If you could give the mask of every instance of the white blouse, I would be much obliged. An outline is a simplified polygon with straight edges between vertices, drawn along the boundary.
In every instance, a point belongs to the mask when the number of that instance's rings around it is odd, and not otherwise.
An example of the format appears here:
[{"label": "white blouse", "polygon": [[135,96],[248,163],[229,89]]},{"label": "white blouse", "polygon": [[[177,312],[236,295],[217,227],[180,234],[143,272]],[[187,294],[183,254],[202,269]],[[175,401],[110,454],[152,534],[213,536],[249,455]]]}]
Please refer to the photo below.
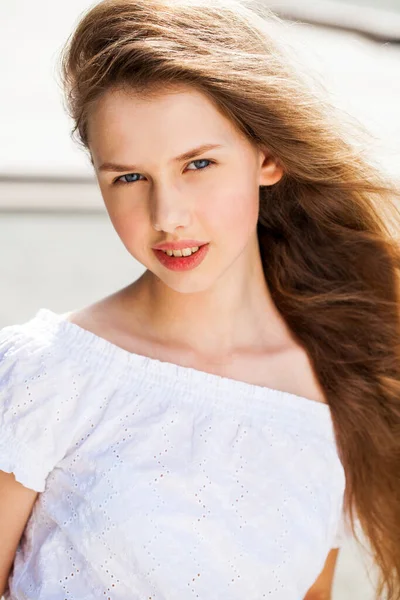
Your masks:
[{"label": "white blouse", "polygon": [[0,470],[13,473],[21,484],[39,493],[19,544],[4,599],[77,600],[193,600],[301,600],[322,570],[330,548],[339,546],[348,532],[342,517],[345,474],[337,452],[329,406],[307,398],[131,353],[47,310],[42,308],[29,322],[0,329]]}]

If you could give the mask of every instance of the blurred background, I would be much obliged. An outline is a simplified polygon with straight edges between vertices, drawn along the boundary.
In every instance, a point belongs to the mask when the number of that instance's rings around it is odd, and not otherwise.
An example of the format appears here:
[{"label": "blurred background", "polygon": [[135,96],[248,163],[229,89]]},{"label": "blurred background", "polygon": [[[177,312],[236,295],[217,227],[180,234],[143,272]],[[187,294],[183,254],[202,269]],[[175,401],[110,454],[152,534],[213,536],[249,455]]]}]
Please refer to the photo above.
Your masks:
[{"label": "blurred background", "polygon": [[[72,125],[64,111],[56,74],[59,51],[83,12],[95,3],[82,0],[59,2],[51,0],[0,2],[0,59],[2,90],[0,105],[0,276],[1,288],[0,327],[27,320],[43,307],[61,313],[81,307],[109,294],[137,278],[145,269],[130,257],[115,233],[104,210],[100,193],[89,161],[70,139]],[[400,0],[323,0],[309,2],[303,1],[264,2],[292,24],[292,39],[301,62],[312,67],[329,92],[332,102],[368,128],[375,138],[371,151],[389,175],[400,179]],[[349,538],[341,549],[335,577],[333,600],[372,600],[374,576],[366,554]]]}]

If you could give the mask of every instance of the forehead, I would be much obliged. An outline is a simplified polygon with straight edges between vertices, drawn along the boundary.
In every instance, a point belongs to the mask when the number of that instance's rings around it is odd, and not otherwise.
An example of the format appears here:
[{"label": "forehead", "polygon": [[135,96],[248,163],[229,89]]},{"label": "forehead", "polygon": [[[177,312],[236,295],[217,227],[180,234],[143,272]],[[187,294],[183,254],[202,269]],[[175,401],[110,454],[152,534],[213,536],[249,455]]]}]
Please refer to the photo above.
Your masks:
[{"label": "forehead", "polygon": [[218,112],[216,107],[209,96],[197,89],[187,86],[170,86],[165,88],[165,90],[157,89],[153,91],[143,92],[138,92],[126,86],[118,89],[109,89],[97,100],[92,108],[90,116],[93,118],[106,115],[110,117],[120,110],[139,113],[145,116],[147,113],[151,114],[160,110],[167,111],[171,111],[175,106],[181,109],[188,108],[195,106],[199,109],[206,110],[213,112]]},{"label": "forehead", "polygon": [[142,145],[151,142],[161,145],[164,141],[174,139],[179,147],[186,146],[188,137],[202,139],[208,136],[218,137],[221,142],[230,143],[242,135],[233,124],[207,95],[195,89],[187,87],[176,87],[163,92],[148,94],[140,94],[130,90],[108,90],[93,106],[88,119],[89,142],[93,150],[104,143],[113,144],[113,139],[119,146],[136,142]]}]

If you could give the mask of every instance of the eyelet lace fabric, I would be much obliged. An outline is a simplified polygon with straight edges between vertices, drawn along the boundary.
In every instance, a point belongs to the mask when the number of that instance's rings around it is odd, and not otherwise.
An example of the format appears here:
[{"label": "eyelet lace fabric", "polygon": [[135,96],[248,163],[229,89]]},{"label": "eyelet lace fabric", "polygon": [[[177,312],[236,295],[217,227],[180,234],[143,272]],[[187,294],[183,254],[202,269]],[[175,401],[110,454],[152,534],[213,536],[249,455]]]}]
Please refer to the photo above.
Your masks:
[{"label": "eyelet lace fabric", "polygon": [[26,323],[4,327],[0,332],[0,470],[14,473],[17,481],[39,493],[21,539],[9,579],[5,600],[85,600],[103,598],[107,600],[262,600],[301,600],[321,571],[330,549],[341,545],[348,534],[341,514],[346,475],[337,453],[329,406],[294,394],[255,385],[131,353],[43,308]]}]

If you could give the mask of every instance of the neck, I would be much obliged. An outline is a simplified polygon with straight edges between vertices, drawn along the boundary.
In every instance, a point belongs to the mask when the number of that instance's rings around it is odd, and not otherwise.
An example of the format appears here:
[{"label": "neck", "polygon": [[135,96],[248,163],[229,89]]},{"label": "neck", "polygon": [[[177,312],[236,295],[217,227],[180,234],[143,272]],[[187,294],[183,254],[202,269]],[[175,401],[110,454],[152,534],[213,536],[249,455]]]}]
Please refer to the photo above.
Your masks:
[{"label": "neck", "polygon": [[[148,270],[128,288],[126,308],[140,315],[140,328],[158,343],[171,347],[189,351],[200,357],[227,359],[247,350],[257,351],[281,345],[288,336],[288,330],[271,298],[263,271],[258,242],[247,255],[243,253],[212,285],[201,291],[185,293],[174,290]],[[129,306],[129,297],[135,298],[133,307]]]}]

